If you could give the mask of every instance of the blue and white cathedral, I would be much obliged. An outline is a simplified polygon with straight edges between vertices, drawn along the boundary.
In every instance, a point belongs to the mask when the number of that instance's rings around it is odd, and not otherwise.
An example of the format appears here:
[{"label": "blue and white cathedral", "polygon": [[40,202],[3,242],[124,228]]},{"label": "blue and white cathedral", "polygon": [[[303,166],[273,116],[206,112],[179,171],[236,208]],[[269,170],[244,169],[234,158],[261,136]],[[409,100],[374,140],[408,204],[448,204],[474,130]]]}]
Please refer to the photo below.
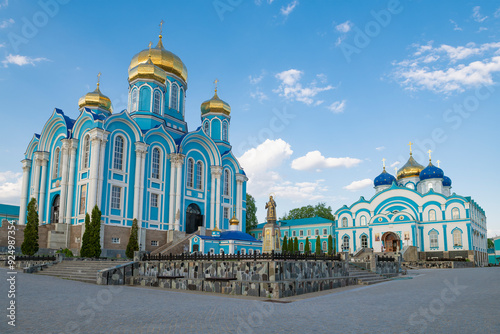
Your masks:
[{"label": "blue and white cathedral", "polygon": [[201,126],[189,133],[185,119],[185,101],[188,84],[187,68],[178,56],[163,48],[161,33],[158,44],[140,52],[132,58],[128,71],[129,92],[128,109],[115,114],[109,98],[102,93],[99,87],[79,99],[79,115],[73,120],[61,110],[55,109],[39,135],[35,134],[29,144],[23,162],[23,182],[21,199],[20,224],[26,224],[27,204],[31,198],[37,199],[40,225],[52,225],[49,229],[65,233],[65,247],[79,250],[85,216],[96,204],[102,211],[101,241],[105,249],[125,250],[133,219],[137,219],[139,223],[141,250],[151,250],[167,241],[165,230],[192,233],[200,228],[212,229],[216,226],[223,230],[230,228],[229,220],[234,215],[239,221],[238,230],[245,231],[246,175],[231,150],[230,133],[231,107],[218,97],[216,87],[214,96],[201,104]]},{"label": "blue and white cathedral", "polygon": [[472,260],[478,265],[487,264],[487,235],[486,216],[484,210],[470,197],[461,196],[451,192],[452,182],[439,166],[433,166],[429,150],[429,163],[425,168],[414,159],[410,149],[410,156],[405,165],[400,168],[395,177],[385,170],[385,163],[382,173],[374,179],[375,196],[368,200],[362,197],[350,206],[345,205],[335,212],[337,250],[355,253],[364,248],[372,248],[375,253],[404,251],[410,246],[414,246],[420,259],[460,258]]}]

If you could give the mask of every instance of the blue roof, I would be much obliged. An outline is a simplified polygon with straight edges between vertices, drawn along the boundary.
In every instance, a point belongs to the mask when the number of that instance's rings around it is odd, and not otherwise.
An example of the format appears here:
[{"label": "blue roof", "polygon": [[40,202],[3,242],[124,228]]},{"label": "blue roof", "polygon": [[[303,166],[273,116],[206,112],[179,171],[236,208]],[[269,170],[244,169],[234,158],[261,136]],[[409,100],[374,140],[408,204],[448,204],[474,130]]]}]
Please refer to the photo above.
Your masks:
[{"label": "blue roof", "polygon": [[452,181],[449,177],[445,176],[443,176],[443,183],[442,181],[443,186],[448,186],[448,187],[452,185]]},{"label": "blue roof", "polygon": [[0,204],[0,217],[5,217],[10,216],[15,217],[19,217],[20,208],[19,206],[4,204]]},{"label": "blue roof", "polygon": [[392,183],[396,181],[396,178],[392,175],[391,174],[386,172],[385,167],[384,168],[381,174],[375,178],[374,183],[374,185],[375,187],[383,185],[392,185]]},{"label": "blue roof", "polygon": [[443,178],[444,174],[443,170],[438,167],[437,167],[431,164],[433,163],[429,163],[429,165],[424,169],[420,172],[420,180],[430,179],[435,178]]},{"label": "blue roof", "polygon": [[[317,216],[314,217],[297,219],[285,220],[278,220],[277,223],[278,224],[282,227],[289,227],[307,225],[328,224],[333,224],[334,222],[335,221],[331,220]],[[266,223],[262,223],[257,225],[254,229],[262,229]]]},{"label": "blue roof", "polygon": [[241,241],[258,242],[263,242],[256,239],[251,235],[244,232],[238,231],[223,231],[225,232],[221,232],[220,237],[216,237],[208,236],[198,235],[201,239],[210,240],[237,240]]}]

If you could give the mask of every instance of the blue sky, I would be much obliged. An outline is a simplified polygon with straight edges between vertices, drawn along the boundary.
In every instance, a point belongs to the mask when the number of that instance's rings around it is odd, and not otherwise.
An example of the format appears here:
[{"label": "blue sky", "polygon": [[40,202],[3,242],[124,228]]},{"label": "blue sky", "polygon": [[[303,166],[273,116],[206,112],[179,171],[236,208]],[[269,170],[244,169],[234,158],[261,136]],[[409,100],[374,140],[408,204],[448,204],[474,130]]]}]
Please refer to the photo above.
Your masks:
[{"label": "blue sky", "polygon": [[21,159],[34,132],[39,133],[55,106],[76,119],[78,98],[95,87],[97,73],[101,72],[101,90],[111,98],[115,111],[125,110],[127,97],[127,69],[133,55],[158,40],[159,21],[163,20],[164,47],[180,56],[189,72],[186,108],[186,117],[191,131],[200,125],[200,104],[213,95],[213,79],[219,78],[219,96],[232,106],[230,138],[234,151],[250,178],[247,191],[257,199],[259,221],[263,221],[265,199],[271,193],[276,195],[279,216],[294,207],[325,202],[335,210],[345,204],[351,204],[362,196],[369,199],[374,193],[372,181],[382,171],[382,159],[386,157],[389,172],[405,163],[409,152],[408,141],[414,142],[414,155],[421,164],[428,164],[427,149],[453,181],[453,192],[472,197],[487,211],[489,236],[500,234],[499,179],[498,133],[500,96],[500,3],[491,1],[340,1],[270,0],[162,1],[133,2],[123,1],[0,1],[0,113],[2,128],[0,143],[0,202],[18,204],[20,191]]}]

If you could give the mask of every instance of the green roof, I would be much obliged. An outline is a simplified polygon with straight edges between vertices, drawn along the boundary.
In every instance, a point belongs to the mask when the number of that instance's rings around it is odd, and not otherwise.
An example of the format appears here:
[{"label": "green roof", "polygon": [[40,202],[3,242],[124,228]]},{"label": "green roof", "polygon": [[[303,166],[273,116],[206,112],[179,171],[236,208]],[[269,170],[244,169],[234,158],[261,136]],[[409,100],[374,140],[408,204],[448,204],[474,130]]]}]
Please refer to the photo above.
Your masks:
[{"label": "green roof", "polygon": [[[278,220],[277,223],[281,228],[288,227],[294,227],[311,225],[328,224],[334,224],[334,222],[335,221],[324,218],[316,216],[316,217],[298,219],[286,220]],[[254,228],[251,230],[258,230],[263,228],[266,223],[262,223],[260,224],[259,224]]]}]

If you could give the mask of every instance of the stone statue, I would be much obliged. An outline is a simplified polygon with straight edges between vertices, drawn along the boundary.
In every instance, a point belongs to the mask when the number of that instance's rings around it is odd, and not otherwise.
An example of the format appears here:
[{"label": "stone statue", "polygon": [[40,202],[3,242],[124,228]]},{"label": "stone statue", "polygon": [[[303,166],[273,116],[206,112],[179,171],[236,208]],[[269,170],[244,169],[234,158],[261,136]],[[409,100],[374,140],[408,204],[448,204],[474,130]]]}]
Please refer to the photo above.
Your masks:
[{"label": "stone statue", "polygon": [[274,200],[272,195],[271,195],[268,202],[265,207],[268,211],[267,212],[267,222],[276,222],[277,219],[276,214],[276,204]]}]

